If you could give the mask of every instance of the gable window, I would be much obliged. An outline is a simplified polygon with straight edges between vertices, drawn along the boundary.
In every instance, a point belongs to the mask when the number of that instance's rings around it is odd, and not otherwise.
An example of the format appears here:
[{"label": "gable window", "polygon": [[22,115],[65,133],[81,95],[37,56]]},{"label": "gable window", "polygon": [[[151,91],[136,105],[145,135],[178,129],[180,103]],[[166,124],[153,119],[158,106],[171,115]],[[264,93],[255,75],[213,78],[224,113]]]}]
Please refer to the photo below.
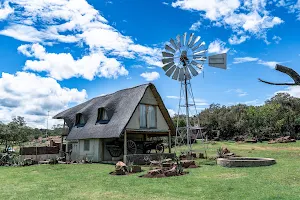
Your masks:
[{"label": "gable window", "polygon": [[148,116],[149,124],[149,128],[155,128],[157,127],[156,122],[157,122],[156,115],[156,106],[148,106]]},{"label": "gable window", "polygon": [[140,104],[139,108],[140,114],[140,128],[156,128],[157,126],[157,114],[156,112],[157,106],[150,105]]},{"label": "gable window", "polygon": [[84,151],[89,151],[90,149],[90,140],[84,140]]},{"label": "gable window", "polygon": [[99,108],[98,110],[97,123],[104,124],[108,123],[109,121],[108,115],[106,110],[104,109],[106,108]]},{"label": "gable window", "polygon": [[142,104],[141,103],[139,107],[140,113],[140,128],[147,128],[147,118],[146,105]]},{"label": "gable window", "polygon": [[79,127],[83,127],[85,124],[86,123],[84,117],[81,113],[78,113],[76,116],[76,126]]}]

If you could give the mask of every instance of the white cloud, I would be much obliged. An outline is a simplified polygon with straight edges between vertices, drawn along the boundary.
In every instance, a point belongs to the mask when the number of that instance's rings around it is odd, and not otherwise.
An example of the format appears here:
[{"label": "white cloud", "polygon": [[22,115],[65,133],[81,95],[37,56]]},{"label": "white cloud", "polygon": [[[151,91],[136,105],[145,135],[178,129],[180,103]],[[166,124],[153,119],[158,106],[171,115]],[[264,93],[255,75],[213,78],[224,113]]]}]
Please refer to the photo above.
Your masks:
[{"label": "white cloud", "polygon": [[167,5],[168,5],[170,4],[166,2],[162,2],[162,4]]},{"label": "white cloud", "polygon": [[167,98],[172,99],[179,99],[181,97],[177,96],[166,96]]},{"label": "white cloud", "polygon": [[235,45],[240,44],[244,42],[251,37],[243,35],[238,38],[238,36],[234,35],[230,38],[228,39],[230,40],[228,40],[230,44]]},{"label": "white cloud", "polygon": [[241,89],[229,89],[231,90],[227,90],[226,93],[232,93],[232,92],[236,93],[239,97],[243,97],[248,95],[249,94]]},{"label": "white cloud", "polygon": [[260,60],[259,59],[258,64],[262,65],[267,66],[273,69],[275,68],[276,64],[280,64],[280,62],[272,61],[266,61]]},{"label": "white cloud", "polygon": [[297,20],[300,20],[300,0],[298,0],[296,4],[289,6],[289,11],[293,13],[296,13],[297,15]]},{"label": "white cloud", "polygon": [[199,30],[201,25],[201,21],[196,21],[198,22],[193,23],[189,30],[196,31],[198,31]]},{"label": "white cloud", "polygon": [[[228,1],[220,0],[201,1],[199,0],[178,0],[172,3],[172,7],[177,7],[184,10],[197,11],[199,12],[201,16],[211,21],[213,25],[218,26],[230,27],[234,34],[229,42],[232,44],[239,44],[246,41],[250,36],[254,36],[258,38],[262,38],[266,41],[266,35],[267,31],[277,25],[283,23],[283,20],[276,16],[272,16],[266,7],[266,0],[247,0],[243,1],[235,0],[226,0]],[[236,35],[242,35],[239,39]]]},{"label": "white cloud", "polygon": [[216,40],[209,44],[208,51],[210,53],[224,53],[228,52],[229,48],[227,48],[225,47],[226,43],[218,39],[216,39]]},{"label": "white cloud", "polygon": [[[63,87],[54,79],[49,77],[44,78],[31,73],[23,72],[18,72],[15,74],[2,73],[2,77],[0,79],[0,121],[7,122],[11,120],[11,117],[18,116],[23,116],[29,125],[37,127],[45,127],[47,111],[50,111],[50,115],[52,116],[65,109],[72,103],[80,103],[87,99],[87,94],[85,90],[79,91],[76,89],[71,89]],[[55,124],[59,122],[50,119],[49,124]]]},{"label": "white cloud", "polygon": [[205,17],[213,21],[214,21],[222,17],[232,13],[235,10],[239,8],[240,4],[239,0],[229,0],[225,1],[219,0],[201,1],[197,0],[176,0],[178,1],[172,3],[173,8],[174,7],[178,7],[185,10],[191,10],[196,11],[205,12]]},{"label": "white cloud", "polygon": [[290,86],[292,87],[288,87],[284,90],[280,90],[282,91],[275,92],[275,94],[280,93],[287,93],[294,97],[299,98],[300,98],[300,86]]},{"label": "white cloud", "polygon": [[176,113],[173,109],[167,109],[169,113],[170,116],[173,117],[177,114]]},{"label": "white cloud", "polygon": [[140,75],[140,76],[146,79],[146,81],[153,81],[159,78],[160,76],[158,72],[145,72]]},{"label": "white cloud", "polygon": [[277,36],[274,35],[272,39],[274,40],[276,44],[280,44],[278,43],[282,40],[281,37]]},{"label": "white cloud", "polygon": [[232,63],[237,64],[239,63],[252,62],[260,60],[258,58],[248,57],[240,57],[238,58],[234,58],[234,62]]},{"label": "white cloud", "polygon": [[101,52],[102,55],[109,55],[117,60],[124,58],[141,60],[151,65],[162,66],[160,59],[160,49],[149,47],[134,43],[131,37],[124,35],[113,27],[109,25],[107,20],[95,9],[84,0],[71,1],[67,0],[45,0],[41,1],[37,0],[10,0],[12,8],[15,11],[7,17],[8,25],[2,30],[0,30],[0,34],[15,38],[22,41],[45,44],[66,43],[75,43],[84,44],[88,46],[90,52]]},{"label": "white cloud", "polygon": [[14,12],[14,11],[10,6],[8,1],[6,1],[3,3],[0,2],[0,21],[6,19],[10,14]]},{"label": "white cloud", "polygon": [[93,80],[94,76],[109,78],[116,78],[119,76],[123,76],[128,75],[128,71],[114,58],[108,58],[100,51],[91,52],[79,59],[75,60],[70,53],[58,53],[60,54],[46,52],[45,48],[39,44],[34,44],[30,45],[22,45],[17,50],[27,56],[33,57],[37,60],[27,60],[25,63],[24,70],[30,70],[39,72],[46,71],[50,77],[54,78],[58,80],[68,79],[72,77],[82,77],[89,80]]}]

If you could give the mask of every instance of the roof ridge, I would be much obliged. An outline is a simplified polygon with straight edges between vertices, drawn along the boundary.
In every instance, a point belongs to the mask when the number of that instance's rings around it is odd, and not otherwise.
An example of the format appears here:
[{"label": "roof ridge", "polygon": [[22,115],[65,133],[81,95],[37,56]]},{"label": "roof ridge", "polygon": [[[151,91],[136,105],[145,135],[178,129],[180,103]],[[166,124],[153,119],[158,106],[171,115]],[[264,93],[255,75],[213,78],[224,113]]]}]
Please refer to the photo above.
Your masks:
[{"label": "roof ridge", "polygon": [[104,95],[94,97],[91,99],[89,100],[95,99],[101,97],[103,97],[115,94],[116,93],[126,90],[132,89],[146,85],[151,86],[149,85],[153,85],[153,83],[145,83],[140,85],[139,85],[128,88],[123,88],[125,89],[118,90],[112,93]]}]

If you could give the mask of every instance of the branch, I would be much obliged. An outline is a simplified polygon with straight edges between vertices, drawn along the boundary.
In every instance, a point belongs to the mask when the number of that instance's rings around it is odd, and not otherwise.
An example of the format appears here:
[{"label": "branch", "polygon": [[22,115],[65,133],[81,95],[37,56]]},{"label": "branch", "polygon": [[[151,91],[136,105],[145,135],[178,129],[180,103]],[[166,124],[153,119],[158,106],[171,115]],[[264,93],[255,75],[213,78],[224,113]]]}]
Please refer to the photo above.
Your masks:
[{"label": "branch", "polygon": [[294,81],[294,83],[277,83],[265,81],[259,78],[259,81],[267,84],[276,85],[286,85],[291,86],[300,85],[300,77],[298,73],[292,69],[281,65],[277,64],[275,68],[275,70],[279,71],[280,72],[284,73],[291,77]]}]

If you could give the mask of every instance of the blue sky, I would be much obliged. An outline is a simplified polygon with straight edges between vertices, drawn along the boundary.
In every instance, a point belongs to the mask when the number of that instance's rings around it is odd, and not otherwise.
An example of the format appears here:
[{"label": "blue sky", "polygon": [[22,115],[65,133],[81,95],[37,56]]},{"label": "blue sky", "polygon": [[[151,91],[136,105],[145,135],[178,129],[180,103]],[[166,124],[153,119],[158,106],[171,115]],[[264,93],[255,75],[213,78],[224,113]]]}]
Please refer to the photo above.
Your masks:
[{"label": "blue sky", "polygon": [[[171,114],[177,110],[180,83],[165,76],[160,59],[164,44],[170,39],[186,32],[201,36],[201,40],[206,42],[209,54],[228,52],[228,70],[223,70],[205,66],[203,73],[192,79],[193,90],[199,112],[213,102],[228,105],[243,103],[250,105],[259,105],[279,91],[285,91],[296,97],[300,97],[300,87],[281,87],[266,85],[256,79],[261,78],[271,81],[291,81],[288,77],[274,70],[275,64],[280,63],[300,71],[300,1],[294,0],[230,0],[226,1],[216,0],[207,1],[199,0],[146,1],[142,0],[106,0],[100,1],[68,0],[0,0],[0,52],[1,64],[0,87],[0,121],[7,122],[12,116],[21,115],[33,126],[45,127],[48,109],[51,117],[62,110],[99,95],[106,94],[125,88],[153,81]],[[50,119],[50,126],[58,122]]]}]

